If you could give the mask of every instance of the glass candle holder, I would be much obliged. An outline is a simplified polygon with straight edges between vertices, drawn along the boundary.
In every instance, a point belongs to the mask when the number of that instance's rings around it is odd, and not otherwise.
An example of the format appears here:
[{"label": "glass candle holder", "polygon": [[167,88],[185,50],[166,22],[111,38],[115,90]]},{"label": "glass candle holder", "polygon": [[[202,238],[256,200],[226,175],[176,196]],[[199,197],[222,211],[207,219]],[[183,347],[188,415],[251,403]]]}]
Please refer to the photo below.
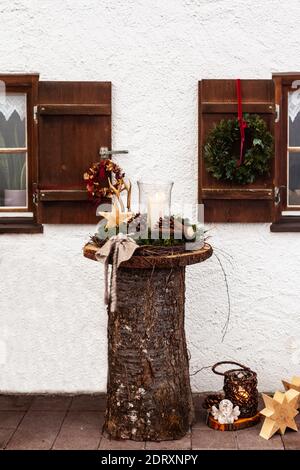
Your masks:
[{"label": "glass candle holder", "polygon": [[171,206],[171,196],[172,188],[174,183],[172,181],[164,182],[154,181],[156,182],[150,182],[138,181],[139,197],[139,212],[142,214],[147,214],[147,224],[149,229],[153,230],[158,223],[160,218],[162,218],[166,216],[170,216]]}]

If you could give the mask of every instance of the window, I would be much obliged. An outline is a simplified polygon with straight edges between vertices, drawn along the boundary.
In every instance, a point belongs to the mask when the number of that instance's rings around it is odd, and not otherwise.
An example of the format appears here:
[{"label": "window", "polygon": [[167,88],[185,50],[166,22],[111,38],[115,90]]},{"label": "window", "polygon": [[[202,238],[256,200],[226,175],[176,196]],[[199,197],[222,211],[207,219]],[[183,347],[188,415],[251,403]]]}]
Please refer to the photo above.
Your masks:
[{"label": "window", "polygon": [[288,112],[288,116],[287,125],[288,126],[287,137],[287,208],[295,209],[294,208],[300,209],[300,95],[299,97],[300,89],[296,87],[296,89],[292,91],[288,91],[287,96],[288,106],[287,104]]},{"label": "window", "polygon": [[249,79],[241,80],[242,90],[243,113],[258,114],[263,118],[269,131],[274,135],[275,148],[273,161],[270,167],[270,174],[257,179],[254,183],[247,185],[230,184],[224,181],[215,179],[206,171],[206,167],[203,157],[203,147],[208,134],[215,124],[224,119],[230,119],[237,116],[237,104],[236,81],[227,79],[211,79],[199,81],[199,113],[198,117],[199,133],[199,163],[198,167],[199,175],[199,202],[204,204],[206,222],[272,222],[270,227],[272,232],[287,231],[300,231],[300,73],[273,74],[271,79],[257,80]]},{"label": "window", "polygon": [[34,118],[33,113],[37,96],[38,74],[11,75],[0,75],[0,233],[11,232],[27,233],[42,232],[42,226],[36,222],[36,209],[33,203],[33,193],[34,183],[37,179],[37,147],[34,136]]},{"label": "window", "polygon": [[12,210],[27,210],[28,206],[28,197],[27,190],[28,186],[27,177],[28,158],[27,137],[27,120],[26,97],[26,93],[5,93],[2,97],[0,104],[0,186],[1,195],[0,207]]},{"label": "window", "polygon": [[101,147],[111,148],[111,82],[78,82],[40,81],[37,74],[30,75],[0,75],[0,151],[0,233],[14,232],[23,233],[38,233],[43,231],[43,224],[95,224],[99,221],[96,216],[96,206],[88,199],[83,174],[90,165],[99,159],[99,151]]},{"label": "window", "polygon": [[274,74],[273,78],[275,86],[275,102],[277,109],[277,119],[275,125],[275,171],[274,180],[275,202],[274,221],[271,227],[271,231],[300,231],[300,73],[285,73],[281,74]]}]

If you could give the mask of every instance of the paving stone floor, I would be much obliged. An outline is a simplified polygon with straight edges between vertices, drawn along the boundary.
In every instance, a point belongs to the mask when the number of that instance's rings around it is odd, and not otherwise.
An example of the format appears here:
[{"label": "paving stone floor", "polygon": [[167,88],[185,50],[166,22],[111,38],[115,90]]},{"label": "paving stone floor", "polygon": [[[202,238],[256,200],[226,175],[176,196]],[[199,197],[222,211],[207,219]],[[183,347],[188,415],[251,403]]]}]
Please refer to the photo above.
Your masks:
[{"label": "paving stone floor", "polygon": [[[235,432],[223,432],[212,430],[205,425],[205,411],[201,406],[203,395],[195,395],[196,420],[190,433],[180,440],[156,443],[152,442],[117,441],[110,440],[102,436],[101,431],[104,417],[105,401],[105,395],[101,395],[78,395],[74,396],[54,395],[0,395],[0,449],[39,450],[85,449],[122,450],[130,449],[195,450],[247,449],[258,450],[269,449],[273,450],[300,449],[300,432],[289,431],[284,436],[276,435],[268,441],[259,437],[260,424],[252,428]],[[298,423],[300,427],[300,417]]]}]

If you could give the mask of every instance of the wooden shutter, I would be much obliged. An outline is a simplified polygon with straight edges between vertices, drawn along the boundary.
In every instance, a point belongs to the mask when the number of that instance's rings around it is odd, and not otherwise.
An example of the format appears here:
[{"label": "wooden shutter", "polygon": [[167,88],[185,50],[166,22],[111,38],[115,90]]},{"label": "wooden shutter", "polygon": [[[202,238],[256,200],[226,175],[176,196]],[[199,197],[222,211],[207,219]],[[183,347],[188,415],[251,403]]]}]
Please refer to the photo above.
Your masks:
[{"label": "wooden shutter", "polygon": [[83,174],[92,163],[99,160],[99,150],[101,146],[111,148],[111,82],[48,82],[39,82],[39,91],[37,112],[38,126],[39,174],[37,191],[38,215],[39,222],[46,223],[70,223],[75,224],[96,223],[97,219],[95,215],[96,207],[88,198],[83,179]]},{"label": "wooden shutter", "polygon": [[[250,185],[235,185],[217,180],[206,172],[202,151],[208,134],[214,125],[223,119],[233,118],[237,116],[236,80],[202,80],[199,84],[199,192],[199,202],[204,204],[205,222],[268,222],[272,221],[273,205],[273,191],[274,159],[273,159],[270,177],[261,178]],[[274,85],[272,80],[241,80],[243,108],[243,113],[259,114],[266,122],[269,130],[274,134],[274,114],[275,110],[274,99]]]}]

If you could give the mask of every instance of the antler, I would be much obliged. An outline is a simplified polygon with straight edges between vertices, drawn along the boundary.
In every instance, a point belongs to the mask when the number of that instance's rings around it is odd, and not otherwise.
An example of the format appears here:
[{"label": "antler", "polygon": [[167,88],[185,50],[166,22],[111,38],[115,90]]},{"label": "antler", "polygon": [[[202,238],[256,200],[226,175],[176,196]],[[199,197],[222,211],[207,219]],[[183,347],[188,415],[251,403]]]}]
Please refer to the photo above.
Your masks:
[{"label": "antler", "polygon": [[115,194],[117,198],[120,205],[122,211],[124,211],[124,205],[122,200],[120,196],[122,191],[126,190],[127,192],[127,202],[126,206],[129,211],[131,207],[131,195],[132,185],[129,179],[127,184],[123,178],[119,181],[121,181],[120,189],[116,189],[112,184],[110,178],[108,178],[109,187],[110,187]]},{"label": "antler", "polygon": [[123,180],[124,189],[127,191],[127,209],[130,210],[131,206],[131,192],[132,186],[130,180],[128,180],[128,184]]},{"label": "antler", "polygon": [[[119,203],[122,212],[126,211],[125,210],[124,205],[122,199],[120,198],[120,194],[124,189],[121,185],[121,189],[117,189],[113,186],[109,177],[108,176],[108,180],[109,186],[111,189],[115,194]],[[123,180],[122,183],[124,184]]]}]

